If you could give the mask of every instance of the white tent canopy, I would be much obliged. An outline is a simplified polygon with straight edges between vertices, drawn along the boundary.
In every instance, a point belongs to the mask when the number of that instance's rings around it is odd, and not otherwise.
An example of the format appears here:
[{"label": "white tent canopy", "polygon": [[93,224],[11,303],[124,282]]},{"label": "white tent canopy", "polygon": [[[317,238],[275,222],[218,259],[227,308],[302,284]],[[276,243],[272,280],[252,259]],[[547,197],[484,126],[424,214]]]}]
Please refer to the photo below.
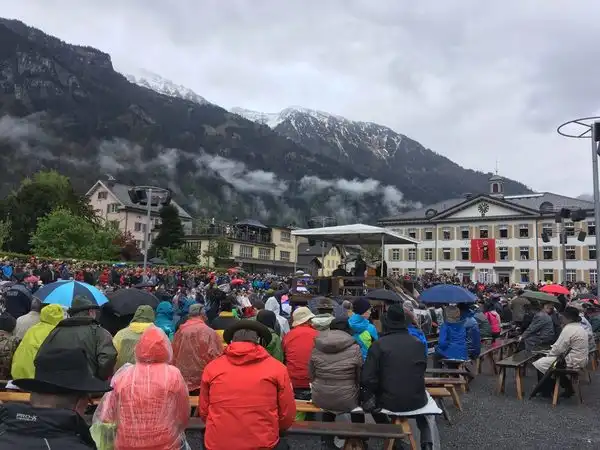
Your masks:
[{"label": "white tent canopy", "polygon": [[387,229],[380,227],[362,224],[349,224],[349,225],[293,230],[291,235],[309,238],[309,239],[329,242],[342,245],[383,245],[387,244],[414,245],[420,244],[418,240],[402,236]]}]

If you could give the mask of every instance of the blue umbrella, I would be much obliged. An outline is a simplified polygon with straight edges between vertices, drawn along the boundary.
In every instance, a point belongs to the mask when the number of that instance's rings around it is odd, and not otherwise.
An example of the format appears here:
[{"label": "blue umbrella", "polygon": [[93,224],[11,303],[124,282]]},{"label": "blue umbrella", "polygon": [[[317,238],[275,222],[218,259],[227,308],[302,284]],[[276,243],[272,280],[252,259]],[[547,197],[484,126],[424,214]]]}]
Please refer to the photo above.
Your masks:
[{"label": "blue umbrella", "polygon": [[418,301],[424,303],[452,304],[465,303],[475,303],[477,299],[476,295],[461,286],[446,284],[439,284],[423,291],[419,296]]},{"label": "blue umbrella", "polygon": [[107,297],[98,289],[86,283],[70,280],[62,280],[46,285],[39,290],[34,294],[43,304],[58,304],[65,307],[70,307],[73,300],[77,296],[85,297],[94,303],[100,306],[108,302]]}]

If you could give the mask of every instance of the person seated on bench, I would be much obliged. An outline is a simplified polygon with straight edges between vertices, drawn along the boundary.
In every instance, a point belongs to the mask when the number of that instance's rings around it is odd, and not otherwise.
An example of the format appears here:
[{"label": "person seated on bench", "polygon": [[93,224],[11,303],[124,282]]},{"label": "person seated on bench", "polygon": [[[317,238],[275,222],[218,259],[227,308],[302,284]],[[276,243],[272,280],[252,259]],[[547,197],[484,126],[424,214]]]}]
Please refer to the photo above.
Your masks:
[{"label": "person seated on bench", "polygon": [[492,331],[491,326],[485,315],[481,305],[480,307],[474,306],[474,317],[477,322],[479,328],[480,334],[480,339],[492,338]]},{"label": "person seated on bench", "polygon": [[553,322],[551,316],[554,310],[552,303],[547,303],[543,305],[543,308],[539,308],[539,304],[536,302],[532,302],[531,307],[535,314],[531,322],[519,339],[523,344],[525,350],[534,351],[551,345],[555,340]]},{"label": "person seated on bench", "polygon": [[[382,408],[397,413],[412,411],[422,408],[428,403],[425,385],[425,371],[427,367],[427,358],[424,353],[424,346],[422,342],[407,332],[407,320],[402,305],[395,304],[390,306],[382,321],[384,333],[381,338],[373,343],[369,350],[361,376],[361,384],[363,391],[363,409],[372,413],[374,420],[378,423],[389,423],[389,417],[379,412]],[[416,420],[420,432],[422,449],[432,448],[432,434],[425,416],[417,416]]]},{"label": "person seated on bench", "polygon": [[581,320],[580,325],[586,330],[588,337],[588,344],[590,352],[596,348],[595,339],[591,324],[590,323],[585,316],[584,311],[584,307],[582,303],[572,303],[568,305],[578,309]]},{"label": "person seated on bench", "polygon": [[289,448],[286,442],[279,439],[280,431],[288,429],[294,421],[296,409],[292,386],[286,367],[268,354],[265,348],[270,341],[272,335],[270,330],[258,321],[250,320],[241,320],[225,330],[223,337],[228,345],[223,356],[212,361],[204,369],[200,391],[198,414],[206,425],[204,446],[208,450],[253,450],[257,449],[282,450]]},{"label": "person seated on bench", "polygon": [[16,321],[9,313],[3,313],[0,317],[0,380],[11,380],[11,368],[13,356],[21,340],[12,334],[16,326]]},{"label": "person seated on bench", "polygon": [[434,367],[442,367],[441,359],[468,360],[465,323],[460,320],[460,310],[455,306],[447,306],[445,309],[446,319],[440,328],[439,341],[433,356]]},{"label": "person seated on bench", "polygon": [[485,302],[483,309],[484,315],[490,324],[492,335],[492,343],[500,336],[501,330],[501,318],[496,308],[496,304],[489,300]]},{"label": "person seated on bench", "polygon": [[[323,331],[317,336],[309,364],[309,374],[311,382],[312,402],[318,407],[327,411],[323,413],[323,422],[335,422],[335,413],[346,413],[350,412],[359,406],[359,395],[360,377],[363,360],[360,349],[353,337],[347,319],[334,319],[331,323],[329,330]],[[322,449],[336,449],[332,437],[322,437]],[[351,413],[351,419],[353,423],[364,423],[364,415]]]},{"label": "person seated on bench", "polygon": [[360,347],[363,359],[366,359],[368,350],[374,341],[379,338],[376,328],[369,320],[372,308],[368,299],[364,297],[361,297],[353,302],[353,314],[349,319],[349,325],[352,330],[354,338]]},{"label": "person seated on bench", "polygon": [[479,327],[477,321],[474,317],[474,312],[471,308],[471,305],[462,303],[458,306],[461,313],[461,319],[465,324],[466,339],[468,358],[475,361],[479,356],[481,352],[481,339]]},{"label": "person seated on bench", "polygon": [[417,326],[417,322],[413,306],[408,302],[404,302],[403,306],[406,317],[407,317],[408,333],[418,339],[424,344],[425,348],[425,354],[428,355],[428,346],[427,339],[425,335],[421,329]]},{"label": "person seated on bench", "polygon": [[[557,341],[553,344],[548,355],[539,359],[533,363],[534,367],[543,375],[552,365],[556,361],[557,357],[563,355],[565,356],[566,368],[576,370],[585,368],[588,363],[588,340],[587,333],[581,325],[581,320],[578,309],[571,307],[567,307],[561,314],[561,319],[564,324],[564,326]],[[569,397],[574,394],[574,390],[569,379],[565,376],[561,376],[561,385],[564,389],[563,397]],[[550,396],[553,388],[553,381],[550,376],[545,384],[540,387],[540,392],[546,396]]]}]

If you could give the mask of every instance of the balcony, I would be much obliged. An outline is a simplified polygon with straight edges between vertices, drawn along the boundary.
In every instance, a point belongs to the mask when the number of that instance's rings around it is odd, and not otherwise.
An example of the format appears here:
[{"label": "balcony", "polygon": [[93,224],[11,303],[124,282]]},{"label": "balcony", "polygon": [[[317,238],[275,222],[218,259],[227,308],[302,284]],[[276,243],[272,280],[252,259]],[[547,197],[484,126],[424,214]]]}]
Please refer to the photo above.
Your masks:
[{"label": "balcony", "polygon": [[249,226],[243,226],[220,222],[221,223],[215,223],[203,224],[196,226],[192,234],[208,238],[216,238],[221,237],[233,240],[244,242],[260,244],[272,244],[272,233],[270,229],[265,229]]}]

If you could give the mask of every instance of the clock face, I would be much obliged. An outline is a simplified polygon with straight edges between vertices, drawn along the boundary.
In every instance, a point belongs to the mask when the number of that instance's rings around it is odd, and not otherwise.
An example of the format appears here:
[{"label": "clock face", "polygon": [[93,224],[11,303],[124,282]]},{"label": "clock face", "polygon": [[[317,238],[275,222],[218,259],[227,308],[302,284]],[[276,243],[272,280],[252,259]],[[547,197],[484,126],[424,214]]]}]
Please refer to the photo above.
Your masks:
[{"label": "clock face", "polygon": [[486,203],[483,202],[478,204],[478,210],[482,217],[486,216],[485,215],[489,210],[489,205]]}]

